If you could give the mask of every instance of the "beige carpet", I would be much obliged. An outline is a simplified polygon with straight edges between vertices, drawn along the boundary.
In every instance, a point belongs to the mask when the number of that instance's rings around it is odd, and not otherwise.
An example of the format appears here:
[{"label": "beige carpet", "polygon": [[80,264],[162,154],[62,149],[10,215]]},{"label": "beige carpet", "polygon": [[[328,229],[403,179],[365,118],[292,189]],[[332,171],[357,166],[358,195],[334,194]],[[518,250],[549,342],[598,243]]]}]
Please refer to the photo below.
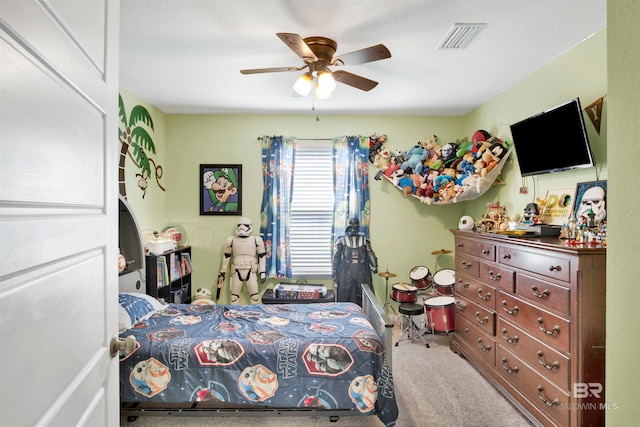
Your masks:
[{"label": "beige carpet", "polygon": [[[430,348],[419,342],[401,341],[398,347],[393,347],[393,373],[399,411],[398,427],[482,427],[486,426],[531,427],[530,423],[498,392],[472,368],[466,360],[451,352],[449,348],[449,335],[424,335],[430,343]],[[382,423],[376,416],[362,417],[341,416],[337,422],[331,423],[327,417],[264,417],[181,417],[173,416],[165,417],[149,416],[142,417],[131,423],[123,419],[120,425],[128,427],[159,427],[180,426],[189,427],[212,426],[239,427],[301,427],[382,427]]]}]

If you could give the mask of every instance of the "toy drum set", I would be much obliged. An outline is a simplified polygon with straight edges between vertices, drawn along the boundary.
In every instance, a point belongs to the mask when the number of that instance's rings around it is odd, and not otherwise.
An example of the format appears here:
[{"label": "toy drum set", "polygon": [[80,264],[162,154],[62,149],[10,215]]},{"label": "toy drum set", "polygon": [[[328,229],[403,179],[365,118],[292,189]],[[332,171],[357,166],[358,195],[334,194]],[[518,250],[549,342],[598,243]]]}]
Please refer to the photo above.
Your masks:
[{"label": "toy drum set", "polygon": [[424,307],[424,326],[432,333],[448,333],[454,330],[454,299],[455,273],[453,269],[438,269],[438,258],[453,251],[442,249],[431,253],[436,256],[436,272],[432,275],[430,270],[425,266],[420,265],[413,268],[409,271],[410,284],[401,282],[393,284],[390,293],[388,279],[398,275],[385,271],[377,274],[386,279],[385,312],[389,306],[398,315],[394,307],[390,305],[387,298],[390,296],[392,300],[401,304],[418,304]]}]

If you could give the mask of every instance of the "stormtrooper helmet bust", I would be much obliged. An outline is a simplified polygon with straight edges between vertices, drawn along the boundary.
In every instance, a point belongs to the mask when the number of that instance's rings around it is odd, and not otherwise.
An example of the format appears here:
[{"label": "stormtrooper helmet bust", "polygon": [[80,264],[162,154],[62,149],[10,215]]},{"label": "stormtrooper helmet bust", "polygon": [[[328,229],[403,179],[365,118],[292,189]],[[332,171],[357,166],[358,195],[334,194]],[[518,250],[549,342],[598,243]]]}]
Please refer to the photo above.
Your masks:
[{"label": "stormtrooper helmet bust", "polygon": [[238,220],[238,221],[236,233],[238,237],[247,237],[251,235],[253,231],[252,225],[252,221],[249,218],[243,217]]},{"label": "stormtrooper helmet bust", "polygon": [[473,218],[469,215],[465,215],[460,218],[459,223],[459,229],[462,230],[473,230],[475,226],[475,222]]}]

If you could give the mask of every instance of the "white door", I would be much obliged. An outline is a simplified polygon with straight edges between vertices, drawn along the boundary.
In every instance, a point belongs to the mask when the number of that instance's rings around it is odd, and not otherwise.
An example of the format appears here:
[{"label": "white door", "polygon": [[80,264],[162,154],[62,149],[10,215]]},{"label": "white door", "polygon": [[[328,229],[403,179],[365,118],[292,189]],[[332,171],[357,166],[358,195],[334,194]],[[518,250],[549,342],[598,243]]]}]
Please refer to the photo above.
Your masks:
[{"label": "white door", "polygon": [[0,12],[0,426],[54,425],[59,426],[98,426],[119,424],[118,361],[109,355],[109,342],[117,332],[117,152],[118,39],[119,3],[111,0],[1,0]]}]

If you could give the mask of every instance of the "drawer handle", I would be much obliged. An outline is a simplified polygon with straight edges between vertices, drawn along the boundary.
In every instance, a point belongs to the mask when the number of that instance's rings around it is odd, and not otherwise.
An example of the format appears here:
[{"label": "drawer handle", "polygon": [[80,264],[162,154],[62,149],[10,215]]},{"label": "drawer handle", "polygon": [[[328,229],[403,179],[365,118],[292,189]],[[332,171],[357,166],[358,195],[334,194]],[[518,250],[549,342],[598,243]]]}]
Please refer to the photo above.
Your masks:
[{"label": "drawer handle", "polygon": [[557,398],[552,401],[550,401],[544,396],[543,387],[539,384],[537,388],[539,397],[546,405],[550,407],[555,406],[553,405],[559,406],[560,402]]},{"label": "drawer handle", "polygon": [[467,282],[463,282],[462,279],[460,279],[458,280],[459,284],[459,287],[462,288],[467,288],[469,287],[469,283]]},{"label": "drawer handle", "polygon": [[514,315],[519,311],[519,307],[517,306],[516,305],[513,309],[509,310],[507,306],[507,301],[505,300],[502,301],[502,306],[503,310],[509,314]]},{"label": "drawer handle", "polygon": [[483,296],[482,294],[483,290],[481,288],[477,290],[478,297],[485,302],[489,300],[491,296],[491,292],[487,292],[486,295]]},{"label": "drawer handle", "polygon": [[538,289],[534,284],[531,288],[533,292],[533,295],[537,297],[538,298],[546,298],[550,295],[550,291],[547,289],[546,289],[541,293],[537,293]]},{"label": "drawer handle", "polygon": [[480,312],[478,311],[475,313],[475,317],[478,322],[482,324],[487,323],[489,320],[490,319],[486,316],[482,319],[479,318],[480,314]]},{"label": "drawer handle", "polygon": [[509,254],[504,254],[502,258],[506,260],[511,259],[511,255]]},{"label": "drawer handle", "polygon": [[466,306],[466,305],[458,301],[455,301],[455,305],[458,310],[463,311],[465,310]]},{"label": "drawer handle", "polygon": [[463,243],[460,243],[456,244],[457,249],[458,248],[460,248],[464,247],[464,244]]},{"label": "drawer handle", "polygon": [[492,350],[490,345],[485,346],[484,347],[482,338],[478,338],[478,340],[479,348],[484,352]]},{"label": "drawer handle", "polygon": [[505,358],[504,356],[502,359],[502,365],[506,372],[510,374],[518,373],[519,369],[520,368],[516,367],[510,368],[508,365],[506,356]]},{"label": "drawer handle", "polygon": [[495,274],[492,269],[491,271],[490,269],[489,274],[489,278],[494,281],[500,280],[502,276],[501,277],[501,273]]},{"label": "drawer handle", "polygon": [[553,368],[559,369],[560,365],[559,362],[555,361],[550,365],[545,362],[542,357],[543,357],[543,353],[540,349],[537,352],[539,363],[547,369],[550,370],[555,369]]},{"label": "drawer handle", "polygon": [[549,268],[549,271],[558,271],[558,272],[562,270],[560,265],[556,266],[551,265]]},{"label": "drawer handle", "polygon": [[509,338],[506,334],[508,329],[504,328],[502,330],[502,336],[504,340],[510,343],[517,343],[519,339],[519,338],[516,334],[513,338]]},{"label": "drawer handle", "polygon": [[560,328],[557,324],[552,330],[547,330],[544,325],[544,321],[540,316],[537,320],[539,329],[549,335],[558,334],[560,333]]},{"label": "drawer handle", "polygon": [[471,268],[472,265],[473,264],[465,261],[462,261],[462,266],[466,268],[467,269]]},{"label": "drawer handle", "polygon": [[489,250],[485,249],[483,249],[482,252],[483,255],[487,255],[491,252]]}]

